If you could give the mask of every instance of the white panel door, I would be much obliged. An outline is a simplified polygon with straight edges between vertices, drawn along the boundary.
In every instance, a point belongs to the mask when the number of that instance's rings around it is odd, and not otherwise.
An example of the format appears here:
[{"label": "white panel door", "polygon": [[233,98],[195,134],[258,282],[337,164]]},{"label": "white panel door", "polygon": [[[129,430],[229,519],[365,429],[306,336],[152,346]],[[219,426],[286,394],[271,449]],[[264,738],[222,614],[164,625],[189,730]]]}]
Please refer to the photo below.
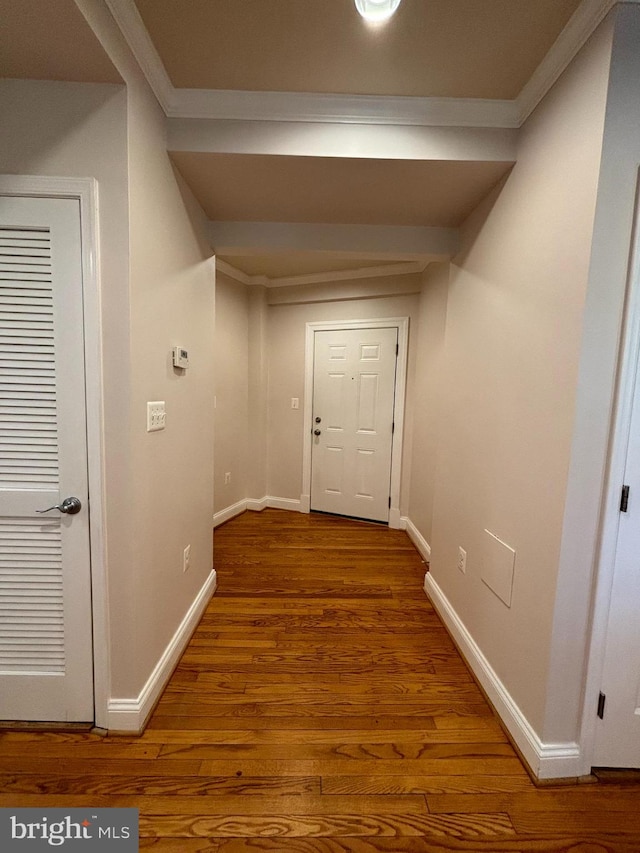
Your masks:
[{"label": "white panel door", "polygon": [[[93,721],[92,637],[82,291],[79,200],[0,196],[0,718],[14,720]],[[79,512],[37,512],[59,504],[73,496],[82,504]]]},{"label": "white panel door", "polygon": [[311,510],[326,512],[385,522],[389,519],[390,482],[398,334],[397,328],[373,328],[315,332],[314,347],[311,502]]},{"label": "white panel door", "polygon": [[605,650],[605,658],[601,691],[606,698],[601,718],[597,721],[595,754],[592,766],[640,768],[640,368],[636,380],[624,482],[630,485],[630,491],[627,512],[620,512],[617,547]]}]

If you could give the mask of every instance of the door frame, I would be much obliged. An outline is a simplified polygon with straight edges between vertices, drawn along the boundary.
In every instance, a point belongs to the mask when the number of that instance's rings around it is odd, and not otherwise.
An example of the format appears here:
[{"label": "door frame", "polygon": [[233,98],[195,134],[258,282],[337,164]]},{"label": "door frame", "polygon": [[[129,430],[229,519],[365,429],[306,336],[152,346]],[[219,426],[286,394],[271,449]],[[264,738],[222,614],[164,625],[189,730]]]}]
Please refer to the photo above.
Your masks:
[{"label": "door frame", "polygon": [[394,408],[394,431],[392,441],[390,491],[391,503],[389,511],[389,528],[401,529],[400,497],[405,404],[407,374],[409,317],[404,317],[343,321],[327,321],[307,322],[305,334],[305,376],[303,410],[304,437],[303,444],[303,481],[300,502],[302,512],[309,513],[311,496],[311,461],[312,452],[311,429],[313,397],[314,345],[315,331],[337,331],[357,329],[394,328],[398,329],[398,356],[397,360]]},{"label": "door frame", "polygon": [[596,710],[604,673],[605,651],[614,578],[620,521],[620,500],[629,447],[634,394],[640,394],[640,262],[640,183],[636,195],[636,206],[630,248],[625,315],[623,319],[615,405],[613,416],[606,487],[602,498],[600,542],[596,557],[596,567],[592,593],[592,619],[585,678],[584,699],[579,740],[581,759],[581,772],[586,775],[590,774],[595,754],[597,727]]},{"label": "door frame", "polygon": [[79,200],[80,215],[86,406],[90,541],[90,572],[92,600],[94,723],[97,727],[108,728],[107,710],[110,691],[109,677],[108,604],[106,545],[103,409],[102,344],[99,240],[98,219],[98,183],[92,178],[0,175],[0,194],[38,198],[65,198]]}]

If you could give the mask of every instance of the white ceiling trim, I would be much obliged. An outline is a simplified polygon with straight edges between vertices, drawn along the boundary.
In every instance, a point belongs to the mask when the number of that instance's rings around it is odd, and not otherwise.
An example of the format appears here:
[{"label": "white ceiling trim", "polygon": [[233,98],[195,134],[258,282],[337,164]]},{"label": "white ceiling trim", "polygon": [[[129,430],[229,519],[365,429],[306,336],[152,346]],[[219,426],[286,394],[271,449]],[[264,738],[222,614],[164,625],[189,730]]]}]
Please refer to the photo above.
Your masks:
[{"label": "white ceiling trim", "polygon": [[221,259],[216,258],[216,269],[237,281],[249,286],[261,285],[268,288],[311,285],[343,281],[406,275],[422,273],[430,261],[414,261],[380,266],[305,274],[295,276],[269,277],[262,275],[249,275]]},{"label": "white ceiling trim", "polygon": [[550,50],[516,100],[499,100],[365,96],[305,93],[178,89],[173,86],[133,0],[105,0],[167,116],[177,118],[200,118],[251,121],[278,121],[319,122],[333,124],[353,124],[514,128],[521,126],[606,15],[620,0],[583,0]]},{"label": "white ceiling trim", "polygon": [[619,0],[583,0],[580,4],[552,46],[542,62],[522,89],[516,101],[518,109],[518,124],[522,125],[565,70],[595,30]]},{"label": "white ceiling trim", "polygon": [[105,0],[106,4],[115,20],[154,93],[165,113],[169,115],[177,96],[177,91],[171,82],[163,63],[152,41],[135,4],[134,0]]},{"label": "white ceiling trim", "polygon": [[519,124],[517,102],[506,100],[349,95],[290,92],[183,89],[176,89],[172,107],[167,115],[172,118],[291,122],[417,126],[484,127],[515,128]]}]

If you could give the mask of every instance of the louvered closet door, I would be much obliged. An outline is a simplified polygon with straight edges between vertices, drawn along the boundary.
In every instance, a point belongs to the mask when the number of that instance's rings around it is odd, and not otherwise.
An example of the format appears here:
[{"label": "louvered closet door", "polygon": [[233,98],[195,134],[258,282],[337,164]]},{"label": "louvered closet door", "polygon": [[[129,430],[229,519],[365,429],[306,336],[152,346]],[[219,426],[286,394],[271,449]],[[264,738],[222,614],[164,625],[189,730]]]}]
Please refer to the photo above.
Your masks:
[{"label": "louvered closet door", "polygon": [[[89,721],[93,719],[92,635],[89,550],[89,533],[79,201],[71,199],[43,199],[0,196],[0,719],[55,721]],[[72,516],[54,510],[43,515],[37,513],[72,495],[80,499],[83,510]]]}]

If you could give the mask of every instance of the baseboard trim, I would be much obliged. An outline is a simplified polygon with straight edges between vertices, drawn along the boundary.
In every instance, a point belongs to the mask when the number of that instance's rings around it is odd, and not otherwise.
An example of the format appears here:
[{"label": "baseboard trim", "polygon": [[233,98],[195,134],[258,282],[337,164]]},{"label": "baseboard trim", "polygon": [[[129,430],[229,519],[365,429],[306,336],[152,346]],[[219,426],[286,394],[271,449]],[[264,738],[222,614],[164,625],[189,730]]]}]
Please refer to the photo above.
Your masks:
[{"label": "baseboard trim", "polygon": [[541,780],[577,777],[582,773],[581,755],[579,745],[573,742],[561,743],[543,743],[509,693],[431,574],[426,573],[424,585],[425,591],[472,670],[513,740],[534,777]]},{"label": "baseboard trim", "polygon": [[247,508],[248,500],[242,500],[214,514],[214,528],[222,524],[245,511]]},{"label": "baseboard trim", "polygon": [[216,588],[216,571],[212,570],[163,653],[139,695],[135,698],[113,698],[108,701],[107,720],[108,729],[112,731],[138,733],[142,732],[152,711],[160,697],[179,659],[187,645],[208,603]]},{"label": "baseboard trim", "polygon": [[259,499],[245,499],[234,504],[220,511],[214,515],[214,527],[215,527],[247,510],[251,511],[260,512],[267,508],[273,508],[299,512],[305,512],[304,506],[301,500],[273,497],[275,496],[265,496]]},{"label": "baseboard trim", "polygon": [[404,527],[409,537],[426,563],[430,561],[431,553],[431,548],[429,544],[409,518],[403,516]]},{"label": "baseboard trim", "polygon": [[266,500],[268,508],[273,508],[299,512],[302,512],[301,500],[295,499],[280,498],[272,496],[268,496]]},{"label": "baseboard trim", "polygon": [[252,511],[259,512],[267,508],[268,504],[268,499],[266,496],[260,499],[246,499],[246,506],[247,510]]}]

